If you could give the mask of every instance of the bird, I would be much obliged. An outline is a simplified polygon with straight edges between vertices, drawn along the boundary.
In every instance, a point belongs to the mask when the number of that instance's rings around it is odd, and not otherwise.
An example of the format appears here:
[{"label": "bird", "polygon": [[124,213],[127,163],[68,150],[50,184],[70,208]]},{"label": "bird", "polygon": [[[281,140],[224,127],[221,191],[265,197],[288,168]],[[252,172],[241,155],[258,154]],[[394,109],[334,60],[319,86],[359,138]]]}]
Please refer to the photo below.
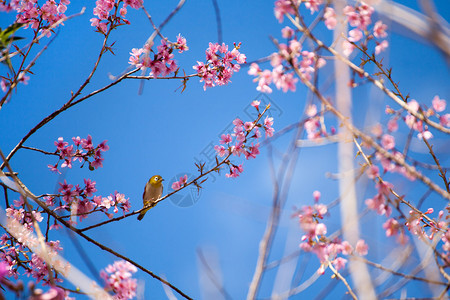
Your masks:
[{"label": "bird", "polygon": [[[163,192],[163,188],[162,181],[164,181],[164,179],[159,175],[153,175],[149,180],[145,186],[143,196],[143,203],[144,207],[149,205],[153,203],[158,199],[160,198]],[[142,220],[146,213],[151,207],[150,207],[143,210],[141,211],[137,219],[140,221]]]}]

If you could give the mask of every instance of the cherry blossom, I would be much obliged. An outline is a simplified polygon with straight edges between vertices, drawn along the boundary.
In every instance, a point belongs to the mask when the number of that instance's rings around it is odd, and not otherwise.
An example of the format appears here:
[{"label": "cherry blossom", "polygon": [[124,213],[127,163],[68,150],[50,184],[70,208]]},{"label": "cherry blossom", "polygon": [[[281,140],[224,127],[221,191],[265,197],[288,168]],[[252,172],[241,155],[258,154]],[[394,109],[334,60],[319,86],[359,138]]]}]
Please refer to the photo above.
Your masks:
[{"label": "cherry blossom", "polygon": [[117,261],[110,265],[109,265],[103,270],[100,273],[101,278],[105,281],[106,288],[112,290],[115,294],[115,299],[131,299],[136,296],[137,284],[137,279],[131,277],[134,275],[132,274],[137,272],[137,268],[129,262],[125,261]]}]

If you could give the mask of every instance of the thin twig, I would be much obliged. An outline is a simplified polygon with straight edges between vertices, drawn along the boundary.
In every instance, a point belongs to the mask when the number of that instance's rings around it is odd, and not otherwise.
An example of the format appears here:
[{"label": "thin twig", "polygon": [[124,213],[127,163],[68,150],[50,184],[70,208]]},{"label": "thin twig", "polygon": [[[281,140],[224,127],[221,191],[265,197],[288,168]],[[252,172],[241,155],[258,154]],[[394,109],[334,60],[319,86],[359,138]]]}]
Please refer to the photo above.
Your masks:
[{"label": "thin twig", "polygon": [[328,266],[333,272],[344,284],[346,286],[349,293],[354,300],[356,300],[358,299],[352,290],[350,286],[344,277],[335,269],[330,261],[328,261]]},{"label": "thin twig", "polygon": [[431,145],[430,145],[425,137],[422,138],[422,139],[427,146],[429,150],[429,152],[433,158],[439,170],[439,175],[442,179],[444,182],[445,187],[448,193],[450,193],[450,189],[448,181],[447,182],[446,172],[444,172],[439,162],[439,160],[436,156],[433,150]]},{"label": "thin twig", "polygon": [[362,257],[354,255],[353,258],[362,261],[367,264],[374,267],[386,272],[388,272],[401,277],[425,282],[438,285],[447,285],[447,283],[431,280],[426,278],[418,277],[413,275],[401,273],[391,269],[385,267],[380,264],[372,262]]},{"label": "thin twig", "polygon": [[58,153],[57,155],[56,151],[54,152],[50,152],[36,148],[33,147],[21,146],[21,148],[35,151],[48,155],[60,156],[59,155]]}]

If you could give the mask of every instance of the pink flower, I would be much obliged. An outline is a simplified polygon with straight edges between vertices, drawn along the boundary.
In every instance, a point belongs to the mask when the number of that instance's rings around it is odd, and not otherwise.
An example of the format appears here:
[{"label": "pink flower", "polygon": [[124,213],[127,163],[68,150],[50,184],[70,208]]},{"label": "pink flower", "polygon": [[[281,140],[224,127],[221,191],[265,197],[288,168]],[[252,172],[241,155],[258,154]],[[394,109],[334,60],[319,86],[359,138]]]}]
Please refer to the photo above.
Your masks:
[{"label": "pink flower", "polygon": [[253,145],[253,143],[252,142],[252,146],[249,147],[249,151],[244,152],[246,159],[255,158],[256,158],[257,155],[260,154],[259,148],[259,144]]},{"label": "pink flower", "polygon": [[391,211],[391,209],[385,202],[385,196],[382,194],[378,193],[377,195],[372,198],[368,199],[366,199],[365,203],[369,209],[376,210],[378,214],[383,215],[383,214],[390,215]]},{"label": "pink flower", "polygon": [[395,138],[392,136],[388,134],[384,134],[382,137],[381,142],[382,146],[387,150],[392,150],[395,146]]},{"label": "pink flower", "polygon": [[304,2],[306,8],[310,9],[312,15],[316,10],[317,12],[319,9],[319,5],[323,4],[322,3],[322,0],[308,0]]},{"label": "pink flower", "polygon": [[318,202],[321,196],[321,195],[320,191],[317,191],[317,190],[313,192],[313,197],[316,203],[317,202]]},{"label": "pink flower", "polygon": [[344,241],[341,243],[342,249],[342,253],[345,255],[349,255],[353,252],[353,248],[348,241]]},{"label": "pink flower", "polygon": [[385,30],[387,29],[387,25],[383,24],[381,20],[380,20],[375,23],[373,31],[374,31],[374,36],[377,38],[384,38],[388,35],[387,34]]},{"label": "pink flower", "polygon": [[400,225],[396,219],[390,218],[384,223],[382,227],[386,230],[386,236],[393,236],[397,235],[400,227]]},{"label": "pink flower", "polygon": [[97,157],[96,159],[95,157],[95,160],[91,162],[90,166],[94,167],[96,169],[100,167],[102,167],[102,163],[104,160],[105,159],[101,157]]},{"label": "pink flower", "polygon": [[96,186],[95,188],[96,182],[94,181],[89,180],[91,179],[84,179],[85,186],[84,193],[87,195],[85,196],[91,197],[93,193],[95,193],[97,191]]},{"label": "pink flower", "polygon": [[316,204],[315,203],[314,208],[316,211],[316,212],[321,219],[327,212],[327,206],[323,204]]},{"label": "pink flower", "polygon": [[119,11],[120,15],[124,18],[125,18],[127,13],[127,9],[124,7],[122,7]]},{"label": "pink flower", "polygon": [[326,26],[329,30],[334,29],[337,24],[336,15],[334,9],[330,7],[326,7],[325,12],[323,16],[325,20],[325,24]]},{"label": "pink flower", "polygon": [[220,144],[228,144],[232,142],[232,138],[230,134],[222,134]]},{"label": "pink flower", "polygon": [[273,136],[274,130],[272,127],[273,123],[273,118],[267,116],[264,121],[264,128],[266,132],[266,138],[267,136],[271,137]]},{"label": "pink flower", "polygon": [[228,154],[228,150],[225,147],[216,145],[215,147],[214,145],[214,148],[219,156],[222,157]]},{"label": "pink flower", "polygon": [[296,83],[298,82],[298,78],[294,77],[295,76],[291,73],[287,73],[281,72],[280,73],[278,69],[274,69],[272,73],[272,77],[273,81],[278,89],[282,89],[284,93],[290,90],[294,92],[296,89]]},{"label": "pink flower", "polygon": [[54,143],[59,151],[63,150],[68,144],[66,141],[65,143],[62,137],[59,137],[57,141],[55,142]]},{"label": "pink flower", "polygon": [[81,145],[81,139],[78,135],[77,137],[72,137],[72,139],[75,145],[75,146],[79,147],[77,146]]},{"label": "pink flower", "polygon": [[130,53],[129,64],[136,66],[138,68],[139,68],[143,65],[142,64],[140,60],[141,56],[142,55],[144,51],[142,48],[138,49],[139,48],[133,48],[131,53],[130,51]]},{"label": "pink flower", "polygon": [[177,42],[175,47],[178,49],[179,49],[179,53],[181,53],[185,51],[189,50],[189,47],[187,46],[186,39],[179,34],[177,37]]},{"label": "pink flower", "polygon": [[104,208],[108,209],[115,204],[113,198],[112,200],[112,196],[107,196],[109,197],[103,197],[102,199],[101,206],[106,207]]},{"label": "pink flower", "polygon": [[377,124],[371,129],[371,133],[376,137],[378,138],[381,137],[381,136],[383,132],[383,128],[382,130],[381,124],[377,123],[379,124]]},{"label": "pink flower", "polygon": [[91,135],[88,135],[86,139],[81,139],[81,144],[82,148],[88,151],[94,148],[93,147],[92,139]]},{"label": "pink flower", "polygon": [[29,299],[38,300],[62,300],[66,299],[66,295],[63,289],[62,289],[58,287],[51,287],[50,290],[44,293],[40,290],[34,290],[36,291],[34,292],[39,291],[40,293],[34,295]]},{"label": "pink flower", "polygon": [[241,163],[239,166],[231,166],[230,169],[230,173],[228,173],[227,172],[226,177],[230,178],[234,178],[239,176],[243,171],[243,167]]},{"label": "pink flower", "polygon": [[417,137],[420,139],[426,138],[424,139],[428,140],[430,139],[433,138],[433,134],[430,131],[426,130],[425,131],[418,133]]},{"label": "pink flower", "polygon": [[432,105],[435,111],[437,112],[441,112],[445,110],[446,106],[446,100],[442,99],[441,100],[437,94],[433,99],[432,101]]},{"label": "pink flower", "polygon": [[282,33],[282,37],[287,39],[292,38],[294,34],[294,30],[288,26],[284,27],[281,31]]},{"label": "pink flower", "polygon": [[347,260],[341,257],[338,257],[332,261],[333,266],[335,267],[336,271],[338,271],[345,268],[345,263],[346,265]]},{"label": "pink flower", "polygon": [[252,100],[251,106],[255,107],[258,111],[259,109],[260,101],[256,100],[254,100],[253,102]]},{"label": "pink flower", "polygon": [[377,166],[373,165],[371,165],[367,170],[367,175],[370,179],[374,179],[379,176],[379,168]]},{"label": "pink flower", "polygon": [[109,150],[109,146],[107,144],[106,146],[107,140],[106,140],[104,141],[100,144],[98,146],[99,149],[104,152],[108,150]]},{"label": "pink flower", "polygon": [[258,76],[258,74],[262,72],[262,71],[256,63],[252,63],[250,66],[248,73],[249,75]]},{"label": "pink flower", "polygon": [[346,40],[344,40],[343,42],[342,40],[343,54],[348,57],[353,51],[355,47],[355,46],[348,41]]},{"label": "pink flower", "polygon": [[246,122],[245,121],[244,126],[245,131],[249,131],[254,128],[253,122]]},{"label": "pink flower", "polygon": [[274,13],[276,18],[280,23],[282,22],[284,18],[284,14],[294,14],[295,12],[291,4],[291,0],[277,0],[275,3]]},{"label": "pink flower", "polygon": [[326,224],[320,223],[316,225],[315,230],[315,235],[319,236],[321,235],[325,235],[327,233],[327,229],[325,225]]},{"label": "pink flower", "polygon": [[368,246],[365,242],[364,240],[360,239],[357,243],[355,247],[355,252],[360,255],[362,256],[367,255],[368,251]]},{"label": "pink flower", "polygon": [[49,164],[48,167],[51,171],[56,173],[60,173],[57,167],[58,167],[58,164],[54,165]]},{"label": "pink flower", "polygon": [[409,110],[413,112],[417,112],[418,111],[420,106],[418,102],[415,100],[413,99],[411,100],[407,103]]},{"label": "pink flower", "polygon": [[357,29],[354,29],[349,31],[349,36],[348,40],[352,42],[358,42],[363,36],[363,34],[361,30]]},{"label": "pink flower", "polygon": [[398,126],[397,119],[395,118],[389,120],[387,125],[388,129],[390,132],[394,132],[398,130]]},{"label": "pink flower", "polygon": [[138,9],[142,7],[143,1],[144,0],[125,0],[124,3],[125,1],[125,6],[128,5],[135,9]]},{"label": "pink flower", "polygon": [[0,83],[0,87],[3,92],[6,92],[7,90],[7,88],[10,84],[6,82],[7,81],[3,78],[1,78]]},{"label": "pink flower", "polygon": [[238,126],[242,126],[244,125],[243,121],[238,118],[236,118],[236,119],[232,121],[233,125]]},{"label": "pink flower", "polygon": [[380,43],[377,43],[377,46],[375,48],[375,54],[377,55],[386,49],[389,45],[390,44],[386,41],[388,40],[384,40]]},{"label": "pink flower", "polygon": [[393,184],[390,184],[392,183],[385,181],[383,181],[376,184],[376,188],[378,189],[379,193],[385,196],[387,196],[391,194],[391,189],[393,188]]},{"label": "pink flower", "polygon": [[18,78],[18,82],[23,83],[25,85],[27,85],[30,78],[30,77],[23,72],[20,72]]},{"label": "pink flower", "polygon": [[440,116],[440,124],[445,127],[450,127],[450,114],[447,113],[447,114]]},{"label": "pink flower", "polygon": [[308,106],[306,110],[306,115],[309,117],[314,117],[317,113],[317,109],[316,105],[312,104]]}]

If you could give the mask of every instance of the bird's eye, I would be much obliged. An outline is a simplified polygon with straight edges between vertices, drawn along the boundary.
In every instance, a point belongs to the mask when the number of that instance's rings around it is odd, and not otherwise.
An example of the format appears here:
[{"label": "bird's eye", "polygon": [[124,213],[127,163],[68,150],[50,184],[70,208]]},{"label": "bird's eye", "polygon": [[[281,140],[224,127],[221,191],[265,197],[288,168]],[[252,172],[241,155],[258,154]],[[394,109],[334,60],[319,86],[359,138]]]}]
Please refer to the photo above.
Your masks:
[{"label": "bird's eye", "polygon": [[156,182],[159,178],[157,177],[155,177]]}]

